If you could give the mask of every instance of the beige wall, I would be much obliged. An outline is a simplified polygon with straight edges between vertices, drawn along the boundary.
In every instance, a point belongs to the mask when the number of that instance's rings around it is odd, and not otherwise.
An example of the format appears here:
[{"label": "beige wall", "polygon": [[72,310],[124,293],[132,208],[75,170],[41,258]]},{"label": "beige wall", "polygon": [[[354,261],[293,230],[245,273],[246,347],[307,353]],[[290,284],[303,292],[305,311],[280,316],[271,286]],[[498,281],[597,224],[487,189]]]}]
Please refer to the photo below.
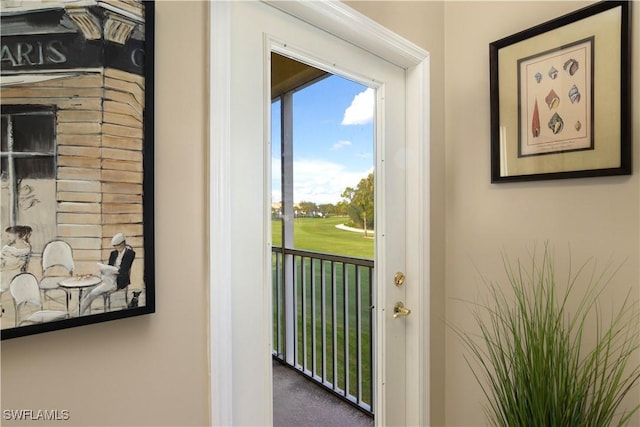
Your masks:
[{"label": "beige wall", "polygon": [[[626,261],[611,289],[614,296],[630,285],[639,290],[640,189],[637,176],[493,185],[489,183],[489,106],[488,43],[575,9],[587,3],[550,2],[477,2],[347,2],[352,6],[431,52],[432,260],[432,424],[452,426],[481,425],[483,416],[480,404],[482,396],[462,358],[460,344],[444,326],[443,318],[464,327],[474,327],[465,307],[454,299],[475,297],[479,293],[478,270],[487,277],[502,279],[500,251],[505,250],[521,255],[537,241],[549,239],[556,245],[559,261],[566,261],[566,247],[570,244],[576,261],[593,255],[602,260]],[[156,261],[157,314],[2,342],[2,408],[69,409],[73,426],[206,425],[208,420],[206,249],[207,31],[205,2],[157,2],[156,105]],[[634,160],[640,143],[640,97],[634,97]],[[640,39],[640,5],[634,4],[634,43]],[[633,87],[640,87],[640,54],[634,58]]]},{"label": "beige wall", "polygon": [[[157,314],[3,341],[1,351],[2,409],[67,409],[72,419],[55,425],[84,426],[200,426],[208,424],[209,412],[207,348],[206,233],[206,205],[207,80],[207,5],[202,2],[160,2],[156,9],[156,155],[156,192],[155,197]],[[1,420],[2,425],[28,425]]]},{"label": "beige wall", "polygon": [[[639,289],[639,211],[640,191],[638,179],[639,114],[640,56],[635,54],[633,84],[635,89],[633,153],[635,174],[631,176],[500,184],[490,184],[489,138],[490,134],[488,44],[493,41],[582,7],[590,2],[447,2],[445,6],[445,23],[446,211],[446,318],[468,330],[475,330],[465,305],[455,299],[460,298],[472,300],[482,293],[479,274],[504,282],[504,274],[500,257],[501,251],[526,258],[526,249],[548,240],[555,248],[559,274],[568,262],[568,245],[576,264],[594,255],[603,267],[610,258],[615,263],[625,262],[604,297],[618,299],[629,287],[637,296]],[[446,347],[446,424],[450,426],[480,425],[483,418],[479,403],[484,399],[461,355],[463,349],[454,335],[448,331]],[[640,31],[640,5],[635,3],[633,40],[636,54]],[[634,391],[634,402],[639,397]],[[637,418],[631,425],[638,425]]]}]

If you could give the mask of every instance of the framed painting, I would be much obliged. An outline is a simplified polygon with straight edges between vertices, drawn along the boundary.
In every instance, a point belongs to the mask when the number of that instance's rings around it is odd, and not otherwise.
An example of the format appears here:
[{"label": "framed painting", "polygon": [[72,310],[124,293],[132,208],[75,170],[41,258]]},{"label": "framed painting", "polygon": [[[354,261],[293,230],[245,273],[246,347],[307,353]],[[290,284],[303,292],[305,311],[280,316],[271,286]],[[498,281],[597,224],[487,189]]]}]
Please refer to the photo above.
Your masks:
[{"label": "framed painting", "polygon": [[154,3],[140,0],[105,0],[41,2],[6,0],[1,7],[0,96],[1,128],[0,173],[1,177],[0,220],[2,236],[0,263],[1,338],[6,339],[155,312],[154,245],[153,83],[154,25]]},{"label": "framed painting", "polygon": [[490,43],[491,138],[491,179],[492,183],[631,174],[630,65],[631,49],[630,1],[603,1],[497,41]]}]

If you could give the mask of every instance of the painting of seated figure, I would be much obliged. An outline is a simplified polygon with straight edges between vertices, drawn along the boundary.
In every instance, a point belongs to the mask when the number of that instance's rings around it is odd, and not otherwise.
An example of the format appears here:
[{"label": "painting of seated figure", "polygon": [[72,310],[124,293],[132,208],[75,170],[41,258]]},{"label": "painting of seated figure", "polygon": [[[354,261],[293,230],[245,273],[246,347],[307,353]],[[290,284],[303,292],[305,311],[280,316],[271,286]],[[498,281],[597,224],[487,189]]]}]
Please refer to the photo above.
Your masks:
[{"label": "painting of seated figure", "polygon": [[[0,224],[2,235],[0,258],[1,338],[6,339],[155,312],[153,208],[153,94],[154,2],[135,0],[74,1],[62,0],[55,2],[3,2],[0,12],[0,100],[1,122],[0,177]],[[31,274],[38,282],[38,293],[21,285],[26,280],[14,280],[19,274]],[[42,321],[22,322],[35,312],[65,312],[65,316],[35,316]]]}]

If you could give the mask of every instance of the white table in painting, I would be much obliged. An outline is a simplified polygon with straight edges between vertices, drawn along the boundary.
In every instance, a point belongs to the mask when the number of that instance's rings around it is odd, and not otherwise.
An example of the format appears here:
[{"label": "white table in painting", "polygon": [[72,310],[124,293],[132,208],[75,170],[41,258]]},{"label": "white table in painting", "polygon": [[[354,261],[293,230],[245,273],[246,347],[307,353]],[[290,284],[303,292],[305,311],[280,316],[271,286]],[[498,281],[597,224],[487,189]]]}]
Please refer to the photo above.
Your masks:
[{"label": "white table in painting", "polygon": [[84,289],[96,286],[102,281],[99,276],[91,275],[85,275],[81,276],[77,276],[64,279],[59,282],[59,286],[68,289],[78,289],[78,316],[80,316],[80,311],[82,298]]}]

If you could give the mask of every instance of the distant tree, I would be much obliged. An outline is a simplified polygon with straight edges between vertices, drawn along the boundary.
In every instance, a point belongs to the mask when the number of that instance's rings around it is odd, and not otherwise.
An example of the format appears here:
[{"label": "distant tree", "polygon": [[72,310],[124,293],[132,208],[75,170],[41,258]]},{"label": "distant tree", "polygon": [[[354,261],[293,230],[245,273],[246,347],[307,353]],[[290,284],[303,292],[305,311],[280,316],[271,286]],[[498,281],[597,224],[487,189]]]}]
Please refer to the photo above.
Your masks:
[{"label": "distant tree", "polygon": [[318,208],[324,217],[336,214],[336,206],[333,204],[328,203],[330,204],[322,204],[318,205]]},{"label": "distant tree", "polygon": [[342,192],[341,197],[344,199],[340,202],[338,204],[345,214],[349,216],[351,221],[351,225],[358,226],[360,223],[357,213],[355,213],[355,219],[352,213],[353,210],[352,201],[356,190],[351,187],[348,187]]},{"label": "distant tree", "polygon": [[348,215],[349,204],[346,200],[342,200],[335,204],[335,211],[336,215],[344,216]]},{"label": "distant tree", "polygon": [[318,207],[316,203],[307,201],[301,201],[298,205],[300,209],[303,213],[304,215],[309,216],[314,215],[317,211],[318,213]]},{"label": "distant tree", "polygon": [[341,195],[348,204],[348,214],[353,224],[364,229],[364,235],[367,237],[368,229],[373,228],[374,220],[374,179],[373,172],[360,181],[355,189],[351,187],[346,188]]}]

